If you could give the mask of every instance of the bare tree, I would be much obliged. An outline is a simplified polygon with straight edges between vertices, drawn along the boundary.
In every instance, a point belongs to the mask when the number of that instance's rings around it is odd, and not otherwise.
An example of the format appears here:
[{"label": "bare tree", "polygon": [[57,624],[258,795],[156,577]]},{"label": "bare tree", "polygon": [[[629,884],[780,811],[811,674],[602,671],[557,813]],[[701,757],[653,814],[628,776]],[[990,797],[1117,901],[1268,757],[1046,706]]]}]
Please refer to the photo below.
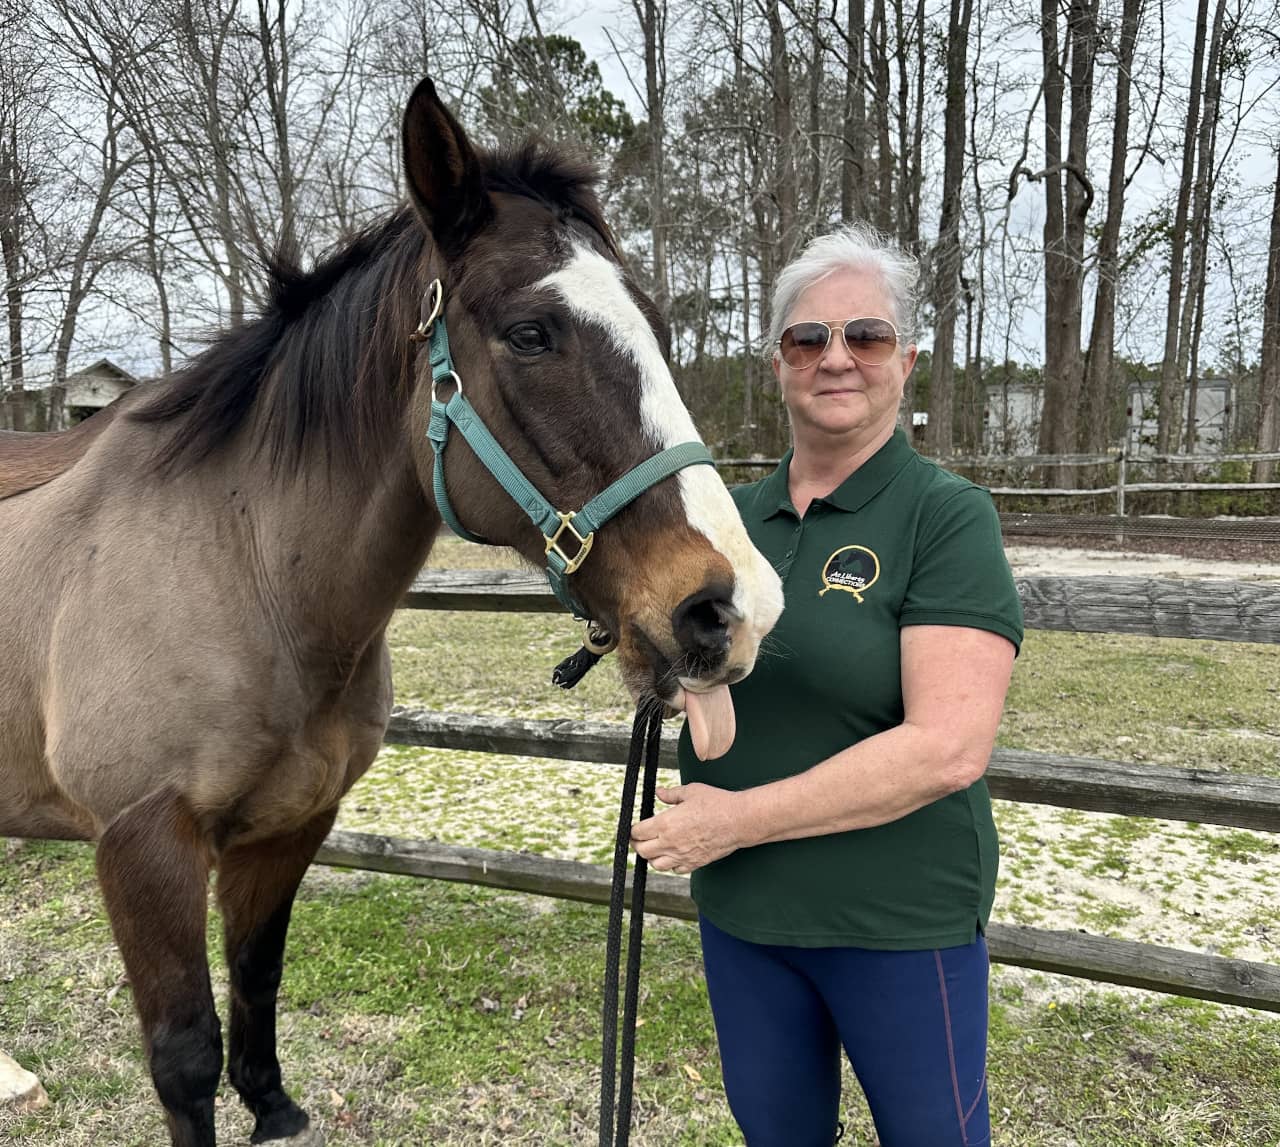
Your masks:
[{"label": "bare tree", "polygon": [[1208,15],[1208,0],[1198,0],[1191,75],[1186,116],[1184,124],[1181,173],[1169,246],[1169,279],[1165,325],[1164,351],[1157,399],[1158,411],[1157,451],[1162,454],[1169,453],[1180,438],[1182,402],[1182,382],[1178,368],[1179,337],[1187,222],[1194,175],[1194,161]]},{"label": "bare tree", "polygon": [[[1277,150],[1277,167],[1271,216],[1264,291],[1259,390],[1259,415],[1257,445],[1259,452],[1280,452],[1280,150]],[[1255,465],[1255,481],[1270,481],[1276,470],[1274,462],[1260,462]]]},{"label": "bare tree", "polygon": [[[1093,196],[1086,157],[1096,42],[1097,0],[1071,0],[1065,42],[1059,56],[1056,0],[1042,0],[1041,30],[1045,83],[1045,166],[1046,212],[1043,232],[1045,277],[1045,343],[1044,400],[1040,431],[1040,450],[1047,454],[1071,453],[1075,448],[1078,400],[1081,382],[1081,338],[1085,224]],[[1062,106],[1069,58],[1071,106],[1066,153],[1062,149]],[[1065,467],[1052,479],[1065,484],[1073,480],[1073,471]]]},{"label": "bare tree", "polygon": [[0,256],[4,266],[7,351],[8,422],[16,430],[28,429],[28,399],[26,381],[25,305],[27,287],[35,275],[27,253],[30,235],[34,228],[33,197],[44,176],[39,142],[46,131],[47,94],[39,48],[27,34],[31,13],[25,4],[6,0],[0,25],[0,57],[5,61],[0,70]]},{"label": "bare tree", "polygon": [[843,222],[865,216],[865,182],[868,177],[866,140],[865,71],[865,0],[848,0],[844,74],[845,78],[844,101],[845,110],[844,147],[842,154],[840,215]]},{"label": "bare tree", "polygon": [[1206,66],[1203,106],[1198,133],[1196,157],[1196,171],[1191,217],[1191,262],[1186,296],[1183,303],[1180,325],[1177,373],[1180,387],[1185,379],[1188,399],[1186,411],[1184,450],[1193,454],[1196,438],[1200,337],[1203,321],[1206,272],[1210,239],[1217,125],[1220,112],[1221,70],[1225,0],[1217,1]]},{"label": "bare tree", "polygon": [[1097,253],[1097,286],[1091,332],[1085,362],[1081,398],[1082,416],[1080,446],[1085,452],[1096,452],[1107,447],[1114,401],[1115,301],[1119,269],[1119,246],[1125,198],[1132,72],[1144,0],[1124,0],[1119,40],[1116,50],[1116,87],[1106,213]]},{"label": "bare tree", "polygon": [[666,43],[667,3],[663,0],[633,0],[633,5],[643,36],[645,70],[645,107],[648,124],[650,226],[652,237],[653,275],[655,287],[655,303],[665,312],[670,300],[665,202],[665,133]]},{"label": "bare tree", "polygon": [[972,0],[950,0],[947,42],[944,166],[941,215],[938,240],[933,253],[932,281],[935,325],[930,384],[930,404],[927,438],[929,452],[938,457],[952,454],[955,363],[954,354],[959,282],[962,259],[960,232],[965,146],[967,75],[966,57],[972,14]]}]

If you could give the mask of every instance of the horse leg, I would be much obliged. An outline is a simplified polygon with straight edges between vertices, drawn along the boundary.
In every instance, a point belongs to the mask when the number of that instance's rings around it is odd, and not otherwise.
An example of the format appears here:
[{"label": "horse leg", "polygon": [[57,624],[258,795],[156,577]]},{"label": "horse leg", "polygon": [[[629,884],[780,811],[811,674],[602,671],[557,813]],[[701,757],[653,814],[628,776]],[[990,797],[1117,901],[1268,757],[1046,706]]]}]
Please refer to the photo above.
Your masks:
[{"label": "horse leg", "polygon": [[129,807],[112,821],[99,841],[96,858],[97,873],[116,941],[129,975],[154,1085],[165,1110],[173,1147],[215,1147],[214,1098],[222,1068],[222,1041],[208,974],[206,931],[209,861],[199,827],[182,796],[166,788]]},{"label": "horse leg", "polygon": [[224,920],[225,953],[231,982],[231,1006],[229,1022],[229,1075],[234,1086],[256,1118],[251,1143],[285,1140],[313,1145],[323,1142],[318,1131],[308,1133],[309,1118],[284,1091],[276,1049],[276,1007],[287,931],[297,886],[335,819],[336,808],[315,818],[293,834],[226,849],[219,861],[217,893]]}]

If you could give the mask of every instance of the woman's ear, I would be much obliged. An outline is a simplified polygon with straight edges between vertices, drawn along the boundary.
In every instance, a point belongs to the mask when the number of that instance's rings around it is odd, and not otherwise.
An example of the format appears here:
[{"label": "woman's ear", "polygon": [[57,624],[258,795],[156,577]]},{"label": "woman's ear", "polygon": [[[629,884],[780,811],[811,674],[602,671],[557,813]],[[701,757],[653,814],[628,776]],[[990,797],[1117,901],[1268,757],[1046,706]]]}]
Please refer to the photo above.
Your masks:
[{"label": "woman's ear", "polygon": [[426,77],[416,87],[407,104],[402,129],[403,162],[411,200],[423,224],[447,254],[460,250],[489,219],[493,209],[484,188],[481,162],[460,125],[440,100],[432,81]]}]

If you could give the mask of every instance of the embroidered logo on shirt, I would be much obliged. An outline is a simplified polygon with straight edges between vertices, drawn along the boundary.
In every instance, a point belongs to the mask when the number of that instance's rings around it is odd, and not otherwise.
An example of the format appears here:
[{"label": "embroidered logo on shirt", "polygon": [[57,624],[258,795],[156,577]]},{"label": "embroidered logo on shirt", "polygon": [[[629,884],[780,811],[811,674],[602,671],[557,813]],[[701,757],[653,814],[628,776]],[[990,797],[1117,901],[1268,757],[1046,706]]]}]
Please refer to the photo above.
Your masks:
[{"label": "embroidered logo on shirt", "polygon": [[824,587],[819,593],[819,598],[833,588],[851,593],[859,603],[863,602],[862,594],[877,581],[880,573],[880,564],[877,555],[869,549],[856,545],[849,545],[836,550],[827,560],[821,574]]}]

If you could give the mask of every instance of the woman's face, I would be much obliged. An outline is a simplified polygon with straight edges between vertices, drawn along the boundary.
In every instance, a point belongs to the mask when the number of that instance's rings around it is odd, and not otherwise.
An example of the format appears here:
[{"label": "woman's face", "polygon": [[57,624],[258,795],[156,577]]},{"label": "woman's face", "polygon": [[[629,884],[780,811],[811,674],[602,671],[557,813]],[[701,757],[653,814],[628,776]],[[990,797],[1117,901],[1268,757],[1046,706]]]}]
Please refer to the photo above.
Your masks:
[{"label": "woman's face", "polygon": [[[916,360],[916,346],[897,347],[885,364],[871,367],[852,357],[836,329],[817,363],[800,369],[786,365],[775,347],[772,365],[797,438],[845,438],[856,444],[871,440],[894,425],[907,378]],[[821,280],[800,295],[783,325],[808,320],[827,321],[837,328],[851,317],[878,317],[896,321],[876,273],[845,269]]]}]

